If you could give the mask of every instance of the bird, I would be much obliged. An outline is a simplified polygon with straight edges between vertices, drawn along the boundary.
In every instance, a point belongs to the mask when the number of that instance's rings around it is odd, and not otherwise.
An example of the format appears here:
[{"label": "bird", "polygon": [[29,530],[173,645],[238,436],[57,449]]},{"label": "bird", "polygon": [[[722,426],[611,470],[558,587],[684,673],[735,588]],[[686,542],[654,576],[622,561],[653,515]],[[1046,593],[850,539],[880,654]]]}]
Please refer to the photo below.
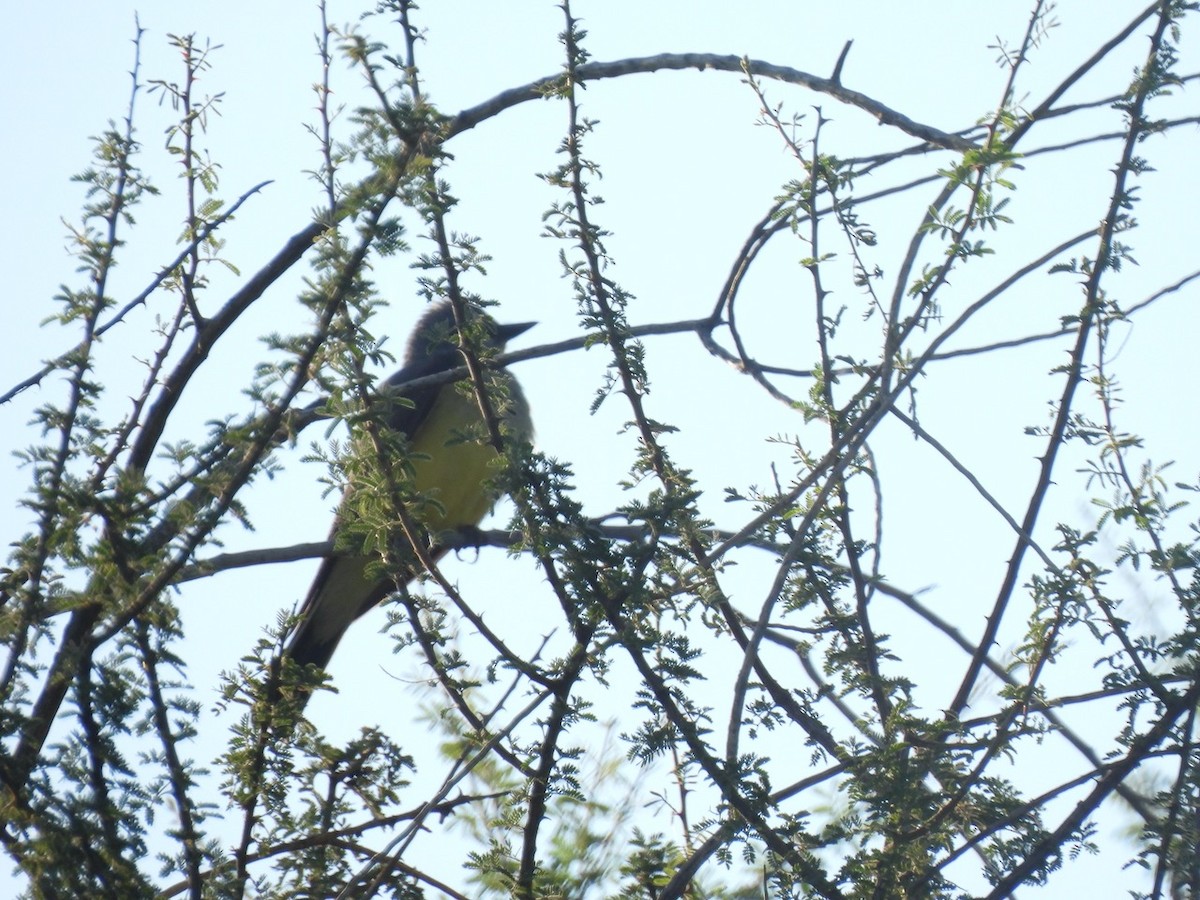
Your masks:
[{"label": "bird", "polygon": [[[437,533],[477,527],[497,498],[489,485],[498,453],[483,433],[483,418],[477,398],[460,381],[406,388],[407,382],[463,367],[466,360],[460,347],[454,307],[448,299],[432,303],[414,326],[401,369],[385,381],[380,395],[388,403],[381,425],[405,436],[410,452],[411,491],[434,502],[416,505],[410,512],[434,543],[430,552],[435,559],[446,551],[436,545]],[[377,573],[379,556],[354,551],[325,556],[292,628],[283,653],[300,665],[327,668],[340,640],[352,623],[396,590],[397,585],[420,575],[420,563],[415,561],[395,577]],[[509,437],[521,442],[532,441],[533,427],[528,403],[514,376],[501,372],[506,396],[502,412]],[[470,328],[479,325],[485,350],[501,352],[508,341],[532,327],[534,322],[501,325],[476,305],[465,303],[460,307]],[[347,500],[355,487],[351,478],[333,526],[334,538],[353,515]]]}]

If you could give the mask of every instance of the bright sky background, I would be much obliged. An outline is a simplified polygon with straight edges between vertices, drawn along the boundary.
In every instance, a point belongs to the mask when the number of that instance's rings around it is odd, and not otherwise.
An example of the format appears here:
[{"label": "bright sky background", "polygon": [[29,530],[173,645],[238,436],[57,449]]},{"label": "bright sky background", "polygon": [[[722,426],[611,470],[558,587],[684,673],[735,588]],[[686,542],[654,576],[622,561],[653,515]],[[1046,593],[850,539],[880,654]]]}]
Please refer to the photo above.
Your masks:
[{"label": "bright sky background", "polygon": [[[193,32],[221,46],[200,90],[225,95],[203,142],[220,165],[221,195],[230,202],[261,181],[273,181],[222,230],[229,260],[249,276],[305,225],[322,196],[304,171],[318,166],[318,144],[303,126],[315,123],[317,9],[297,0],[211,0],[203,4],[106,2],[16,5],[0,38],[0,105],[8,124],[0,141],[0,166],[10,174],[0,232],[7,288],[0,318],[9,343],[0,361],[2,391],[75,340],[37,323],[53,311],[51,299],[61,283],[77,284],[60,219],[76,220],[83,192],[68,179],[89,164],[89,137],[126,113],[136,9],[143,29],[142,79],[178,80],[183,73],[165,35]],[[672,72],[593,83],[583,95],[584,113],[601,121],[587,152],[603,165],[601,223],[615,233],[606,243],[617,264],[610,274],[637,297],[630,314],[635,323],[700,317],[709,311],[743,240],[785,182],[802,174],[770,129],[755,126],[757,100],[735,74]],[[950,131],[970,126],[998,102],[1006,73],[995,65],[997,36],[1018,45],[1032,3],[983,4],[956,2],[761,2],[734,7],[711,0],[577,0],[593,60],[685,51],[742,54],[828,76],[846,40],[853,38],[842,81],[916,120]],[[556,264],[558,244],[541,237],[542,214],[557,197],[535,174],[551,169],[566,117],[563,106],[539,101],[508,112],[453,140],[447,177],[460,200],[452,225],[481,237],[491,276],[469,287],[500,301],[502,319],[540,321],[520,347],[575,335],[574,299]],[[886,483],[884,574],[977,634],[1014,540],[1007,527],[941,462],[892,422],[875,441]],[[668,445],[707,489],[706,509],[722,527],[739,524],[746,510],[721,503],[724,486],[768,485],[771,462],[788,458],[768,437],[804,431],[800,418],[702,351],[693,338],[649,340],[652,414],[681,427]],[[923,425],[945,442],[1019,518],[1042,442],[1023,435],[1024,426],[1045,424],[1059,382],[1045,374],[1066,357],[1060,341],[1005,355],[956,362],[953,377],[925,378],[918,394]],[[425,91],[449,114],[559,69],[561,14],[550,1],[443,2],[417,13],[428,32],[419,57]],[[1197,292],[1193,286],[1137,317],[1116,360],[1126,399],[1124,427],[1144,436],[1154,460],[1178,459],[1174,479],[1196,479],[1192,386],[1200,382],[1195,344]],[[585,413],[604,371],[596,352],[534,361],[515,369],[532,401],[541,449],[575,464],[582,501],[597,516],[624,502],[617,485],[632,458],[618,403]],[[946,297],[965,301],[1052,244],[1097,223],[1107,203],[1113,142],[1074,155],[1042,157],[1014,175],[1013,228],[990,238],[1000,253],[956,276]],[[233,666],[278,611],[304,596],[316,563],[234,572],[183,587],[180,597],[190,631],[192,677],[205,704],[213,699],[217,673]],[[1142,228],[1129,236],[1140,264],[1108,285],[1129,305],[1195,269],[1196,135],[1190,127],[1144,146],[1159,171],[1140,180]],[[763,362],[807,368],[817,359],[802,244],[780,240],[744,290],[748,335]],[[410,709],[388,706],[403,690],[380,672],[412,677],[416,668],[391,656],[380,614],[352,629],[332,666],[342,694],[313,701],[312,714],[336,736],[389,717],[399,733],[411,719]],[[110,289],[121,304],[142,289],[175,248],[184,212],[162,144],[172,111],[143,90],[136,115],[146,168],[164,194],[142,207]],[[228,550],[275,546],[325,538],[336,498],[321,498],[318,467],[299,463],[314,430],[280,456],[287,471],[246,495],[257,532],[224,529]],[[246,409],[241,390],[259,357],[256,335],[305,327],[295,302],[304,267],[298,267],[259,302],[215,361],[222,373],[183,404],[193,424]],[[1023,76],[1031,107],[1145,4],[1062,0],[1054,29]],[[445,564],[467,593],[495,592],[492,615],[501,622],[520,601],[531,652],[544,632],[539,603],[550,603],[529,562],[491,551]],[[914,143],[863,114],[797,88],[767,83],[772,99],[807,117],[800,134],[810,138],[817,104],[830,119],[821,148],[842,157],[879,153]],[[958,347],[1052,328],[1078,305],[1074,280],[1062,276],[1018,292],[955,338]],[[924,189],[862,210],[885,240],[871,259],[890,274],[934,189]],[[142,372],[121,362],[142,355],[150,311],[106,337],[102,373],[117,409]],[[396,354],[418,312],[407,256],[380,263],[374,277],[394,305],[376,325],[394,336]],[[901,615],[895,621],[897,648],[937,687],[942,652],[956,674],[965,660],[947,644],[930,653],[927,631]],[[1146,41],[1136,38],[1096,76],[1076,87],[1067,102],[1095,100],[1126,84]],[[20,428],[54,388],[46,384],[1,409],[0,450],[35,440]],[[0,478],[0,522],[9,541],[24,531],[24,471]],[[1051,515],[1091,524],[1087,495],[1067,463]],[[1093,127],[1048,128],[1024,149],[1117,127],[1115,114],[1100,111]],[[872,341],[879,320],[857,325],[863,303],[852,285],[841,283],[834,296],[849,305],[847,331]],[[1087,871],[1114,897],[1127,850],[1118,844],[1119,856],[1088,863]],[[357,103],[360,77],[339,61],[333,77],[334,101]],[[735,578],[747,611],[758,608],[762,571]],[[336,25],[356,17],[360,3],[329,0],[329,20]],[[213,309],[239,281],[211,269]],[[399,46],[399,28],[373,19],[366,30]],[[926,172],[951,160],[945,155],[914,160],[905,172]],[[902,179],[889,173],[856,186],[863,193]],[[1194,93],[1163,108],[1194,115]],[[1154,589],[1144,581],[1145,616],[1155,616]],[[210,718],[214,747],[224,740],[224,724]],[[928,695],[933,710],[951,698]]]}]

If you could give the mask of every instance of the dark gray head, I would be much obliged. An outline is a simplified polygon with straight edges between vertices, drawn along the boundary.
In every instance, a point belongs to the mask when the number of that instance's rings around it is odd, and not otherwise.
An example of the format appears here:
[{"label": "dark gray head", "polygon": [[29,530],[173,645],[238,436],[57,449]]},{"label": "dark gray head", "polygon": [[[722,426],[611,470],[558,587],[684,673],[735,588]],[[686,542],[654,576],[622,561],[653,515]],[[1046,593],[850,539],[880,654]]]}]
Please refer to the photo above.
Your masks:
[{"label": "dark gray head", "polygon": [[[432,360],[451,362],[456,365],[461,364],[459,352],[459,336],[456,328],[453,306],[449,300],[442,300],[429,306],[414,328],[408,344],[405,360],[408,365]],[[467,316],[468,328],[477,324],[485,330],[483,337],[489,349],[501,351],[508,341],[532,327],[536,323],[499,324],[488,314],[474,305],[466,304],[464,308]]]}]

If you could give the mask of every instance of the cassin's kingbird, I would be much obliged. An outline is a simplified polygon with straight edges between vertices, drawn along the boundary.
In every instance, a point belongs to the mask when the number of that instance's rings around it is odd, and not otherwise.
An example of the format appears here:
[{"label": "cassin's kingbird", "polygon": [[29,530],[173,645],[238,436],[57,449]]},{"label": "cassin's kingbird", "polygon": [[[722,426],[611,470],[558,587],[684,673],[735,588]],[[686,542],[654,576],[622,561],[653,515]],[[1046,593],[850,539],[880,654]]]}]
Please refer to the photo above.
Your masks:
[{"label": "cassin's kingbird", "polygon": [[[406,435],[413,458],[411,489],[434,501],[413,514],[432,539],[441,531],[477,526],[496,499],[489,486],[497,453],[482,432],[483,420],[476,397],[460,381],[389,392],[389,388],[465,365],[451,303],[445,300],[430,307],[416,325],[409,342],[403,368],[389,379],[380,395],[392,401],[385,416],[385,426]],[[285,652],[298,663],[326,667],[348,625],[395,590],[398,579],[367,575],[373,557],[352,554],[326,556],[312,585]],[[507,392],[505,418],[513,438],[524,442],[533,436],[528,404],[514,378],[501,372]],[[531,327],[533,323],[501,325],[475,307],[466,306],[469,322],[481,325],[487,349],[501,351],[507,341]],[[335,536],[347,515],[345,500],[334,529]]]}]

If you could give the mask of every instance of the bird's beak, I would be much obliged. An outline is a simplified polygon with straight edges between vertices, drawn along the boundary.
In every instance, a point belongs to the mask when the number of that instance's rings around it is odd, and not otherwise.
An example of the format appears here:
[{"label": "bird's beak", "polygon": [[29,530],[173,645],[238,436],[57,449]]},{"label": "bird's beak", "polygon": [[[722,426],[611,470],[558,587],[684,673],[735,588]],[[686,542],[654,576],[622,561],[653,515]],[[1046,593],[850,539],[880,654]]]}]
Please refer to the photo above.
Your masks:
[{"label": "bird's beak", "polygon": [[498,325],[496,335],[501,345],[518,336],[531,328],[538,323],[535,322],[523,322],[525,323],[506,324]]}]

